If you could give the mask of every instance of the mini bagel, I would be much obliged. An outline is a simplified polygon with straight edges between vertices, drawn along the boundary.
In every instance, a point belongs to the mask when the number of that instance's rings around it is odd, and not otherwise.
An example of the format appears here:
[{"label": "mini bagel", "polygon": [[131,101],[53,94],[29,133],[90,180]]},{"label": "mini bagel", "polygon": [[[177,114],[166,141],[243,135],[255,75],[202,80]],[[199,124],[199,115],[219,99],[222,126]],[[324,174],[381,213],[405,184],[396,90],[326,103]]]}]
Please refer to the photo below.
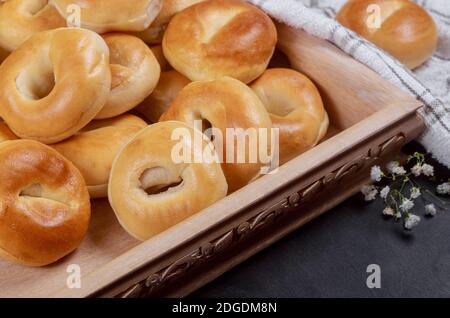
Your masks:
[{"label": "mini bagel", "polygon": [[261,77],[250,85],[253,90],[265,106],[270,115],[274,128],[279,128],[279,141],[280,161],[281,165],[316,145],[325,135],[327,131],[329,122],[327,113],[324,108],[320,94],[317,88],[307,77],[300,73],[290,69],[277,68],[265,71]]},{"label": "mini bagel", "polygon": [[130,35],[117,33],[103,35],[103,37],[110,50],[110,57],[112,81],[111,86],[111,92],[107,102],[96,117],[97,119],[110,118],[122,114],[135,107],[151,94],[158,82],[160,75],[160,65],[151,50],[143,41],[136,37]]},{"label": "mini bagel", "polygon": [[162,42],[164,32],[168,24],[173,16],[179,12],[192,5],[206,0],[163,0],[161,10],[156,18],[146,30],[139,32],[135,33],[134,35],[140,38],[145,42],[149,44],[158,44]]},{"label": "mini bagel", "polygon": [[[427,11],[412,1],[406,0],[350,0],[342,7],[337,16],[337,20],[346,27],[358,33],[381,48],[387,51],[412,70],[422,64],[435,52],[438,42],[438,35],[437,26]],[[376,22],[377,14],[379,14],[379,26]],[[375,11],[370,11],[373,6]],[[375,10],[379,7],[379,13]]]},{"label": "mini bagel", "polygon": [[153,123],[158,122],[162,114],[166,112],[181,90],[191,81],[176,71],[169,71],[167,72],[162,72],[158,84],[152,94],[135,109],[142,114]]},{"label": "mini bagel", "polygon": [[65,21],[53,6],[49,5],[47,0],[9,0],[5,2],[0,2],[0,46],[6,50],[11,52],[18,48],[22,43],[34,34],[39,32],[58,28],[66,26]]},{"label": "mini bagel", "polygon": [[248,83],[260,76],[266,68],[274,51],[277,40],[277,33],[274,23],[265,13],[253,5],[237,0],[210,0],[193,5],[182,11],[173,17],[168,26],[163,39],[163,48],[164,54],[172,66],[178,71],[193,81],[218,79],[224,76],[229,76],[240,80],[244,83]]},{"label": "mini bagel", "polygon": [[59,143],[52,145],[52,147],[71,161],[81,172],[85,180],[91,198],[99,198],[107,196],[107,189],[109,176],[113,160],[119,152],[122,147],[136,135],[139,131],[148,125],[143,120],[136,116],[128,114],[125,114],[115,118],[93,121],[86,126],[83,130],[70,138]]},{"label": "mini bagel", "polygon": [[72,12],[73,6],[78,6],[80,10],[81,27],[100,33],[104,33],[114,31],[144,31],[154,20],[161,10],[162,0],[69,0],[50,0],[50,2],[59,12],[63,17],[67,18]]},{"label": "mini bagel", "polygon": [[90,204],[88,192],[82,176],[75,166],[57,152],[49,147],[38,142],[30,140],[16,140],[0,142],[0,256],[15,262],[32,266],[42,266],[55,262],[75,250],[80,244],[87,230],[90,218]]},{"label": "mini bagel", "polygon": [[109,51],[107,46],[100,36],[89,30],[70,28],[63,28],[42,32],[34,35],[8,57],[0,67],[0,115],[15,134],[22,138],[38,140],[44,143],[52,143],[60,141],[73,135],[94,118],[105,104],[109,96],[111,85],[111,75],[109,63]]},{"label": "mini bagel", "polygon": [[6,124],[5,122],[0,122],[0,143],[4,141],[18,139],[18,138],[9,128]]},{"label": "mini bagel", "polygon": [[[114,161],[109,182],[108,195],[110,204],[122,226],[133,236],[141,240],[145,240],[169,228],[226,196],[227,190],[227,184],[219,163],[212,161],[208,163],[194,163],[178,161],[173,158],[173,151],[180,144],[194,154],[202,154],[207,148],[211,154],[215,152],[211,143],[198,131],[183,123],[171,121],[151,125],[144,129],[124,147]],[[174,140],[173,133],[177,131],[184,134],[182,140]]]},{"label": "mini bagel", "polygon": [[[223,138],[214,140],[216,148],[221,147],[216,142],[223,141],[223,149],[221,153],[222,167],[228,184],[229,192],[233,192],[243,187],[256,178],[260,176],[261,168],[271,163],[264,162],[259,155],[263,151],[267,154],[271,154],[271,138],[268,138],[266,146],[260,144],[261,139],[257,138],[256,149],[251,149],[251,144],[247,143],[244,148],[238,148],[239,141],[235,135],[227,139],[228,134],[227,129],[238,129],[255,131],[258,138],[260,129],[266,131],[269,137],[272,125],[269,115],[261,102],[254,92],[246,85],[239,81],[230,77],[225,77],[218,80],[193,82],[185,87],[179,94],[167,111],[161,116],[160,121],[171,120],[176,120],[185,122],[192,126],[196,126],[196,120],[201,121],[202,129],[210,126],[220,131]],[[249,157],[253,150],[259,156],[255,162],[250,162]],[[233,158],[229,159],[230,152],[233,148]],[[237,156],[242,156],[245,160],[238,161]]]}]

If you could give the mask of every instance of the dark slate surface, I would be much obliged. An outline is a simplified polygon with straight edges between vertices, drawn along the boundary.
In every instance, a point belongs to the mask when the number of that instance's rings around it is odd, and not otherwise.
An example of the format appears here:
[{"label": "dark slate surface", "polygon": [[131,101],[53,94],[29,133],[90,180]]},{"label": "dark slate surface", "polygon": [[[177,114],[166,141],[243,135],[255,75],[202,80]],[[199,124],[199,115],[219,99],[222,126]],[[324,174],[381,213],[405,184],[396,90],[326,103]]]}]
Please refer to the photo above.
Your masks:
[{"label": "dark slate surface", "polygon": [[[273,245],[196,292],[191,297],[450,297],[450,210],[439,212],[435,218],[423,217],[421,225],[412,232],[405,232],[400,225],[381,217],[383,203],[379,201],[367,204],[357,195]],[[381,289],[370,289],[365,285],[368,275],[366,271],[368,264],[378,264],[381,268]],[[439,166],[437,174],[439,179],[446,180],[450,175],[449,170]],[[419,215],[423,215],[423,205],[415,210]],[[411,145],[406,149],[410,152],[416,149],[418,145]],[[423,181],[421,185],[431,187],[427,181]]]}]

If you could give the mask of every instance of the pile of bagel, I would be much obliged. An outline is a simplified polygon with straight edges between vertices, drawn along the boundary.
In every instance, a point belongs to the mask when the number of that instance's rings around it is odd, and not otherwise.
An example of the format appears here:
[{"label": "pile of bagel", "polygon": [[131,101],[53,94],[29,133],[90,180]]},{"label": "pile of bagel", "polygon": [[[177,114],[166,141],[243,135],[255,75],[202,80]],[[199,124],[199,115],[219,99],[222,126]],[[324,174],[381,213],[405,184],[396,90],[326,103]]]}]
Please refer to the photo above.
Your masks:
[{"label": "pile of bagel", "polygon": [[[260,176],[263,163],[173,162],[173,149],[179,141],[173,140],[172,132],[179,127],[189,131],[191,138],[181,141],[196,152],[218,152],[212,140],[193,124],[196,119],[226,134],[226,128],[279,128],[280,163],[284,163],[313,147],[325,136],[329,122],[318,89],[307,77],[292,69],[268,67],[277,44],[277,30],[272,20],[256,6],[237,0],[1,0],[0,8],[0,256],[25,265],[42,266],[55,262],[79,247],[88,228],[91,214],[90,199],[107,197],[121,225],[137,239],[146,240],[205,208],[229,194],[243,187]],[[80,27],[68,26],[68,20],[78,19]],[[270,153],[271,143],[258,146]],[[193,141],[201,139],[201,148]]]}]

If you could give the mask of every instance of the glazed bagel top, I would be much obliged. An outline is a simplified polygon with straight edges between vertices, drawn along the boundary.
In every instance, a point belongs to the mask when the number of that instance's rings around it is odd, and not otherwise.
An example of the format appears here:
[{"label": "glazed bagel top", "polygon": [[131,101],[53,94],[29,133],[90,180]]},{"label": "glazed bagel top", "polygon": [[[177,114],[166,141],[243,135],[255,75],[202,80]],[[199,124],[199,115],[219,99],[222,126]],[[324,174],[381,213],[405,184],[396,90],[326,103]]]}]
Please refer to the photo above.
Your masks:
[{"label": "glazed bagel top", "polygon": [[[169,108],[161,117],[159,121],[172,120],[184,121],[194,127],[196,120],[202,121],[202,129],[210,127],[220,130],[223,139],[215,139],[215,146],[219,147],[216,141],[223,141],[223,151],[219,154],[223,162],[222,166],[225,174],[230,192],[236,191],[260,175],[261,167],[270,163],[261,162],[261,156],[257,158],[256,162],[250,162],[249,157],[252,150],[259,154],[264,150],[266,154],[270,154],[270,131],[272,124],[268,113],[262,103],[256,95],[248,86],[237,80],[229,77],[224,77],[218,80],[192,82],[183,89]],[[268,139],[266,149],[260,149],[259,137],[257,143],[257,149],[250,150],[250,143],[245,144],[244,154],[240,153],[235,135],[231,140],[227,140],[227,128],[234,129],[254,129],[259,134],[259,128],[267,130]],[[234,158],[226,158],[232,154],[227,152],[227,147],[234,148]],[[239,162],[238,156],[244,157],[244,162]]]},{"label": "glazed bagel top", "polygon": [[[124,147],[114,162],[109,183],[108,193],[109,201],[121,224],[130,234],[139,239],[145,240],[163,231],[205,208],[227,195],[227,184],[219,163],[215,161],[196,163],[180,160],[173,155],[180,146],[192,155],[190,159],[205,152],[215,155],[213,145],[200,132],[181,122],[170,121],[151,125],[144,129]],[[182,136],[180,139],[174,138],[175,135]]]},{"label": "glazed bagel top", "polygon": [[26,40],[35,33],[66,26],[65,21],[54,7],[48,4],[48,0],[9,0],[5,3],[0,2],[0,46],[9,51],[15,50]]},{"label": "glazed bagel top", "polygon": [[[428,59],[434,52],[437,46],[438,38],[437,26],[427,11],[412,1],[406,0],[349,0],[339,12],[336,19],[343,25],[353,30],[393,55],[403,63],[412,69],[420,65]],[[376,24],[376,19],[378,12],[369,10],[371,5],[379,6],[380,25]]]},{"label": "glazed bagel top", "polygon": [[266,108],[270,115],[274,127],[280,129],[280,162],[284,163],[317,144],[319,140],[323,138],[327,130],[329,122],[320,94],[318,90],[311,80],[304,75],[291,69],[277,68],[266,70],[263,75],[251,84],[251,87],[258,96]]},{"label": "glazed bagel top", "polygon": [[35,139],[45,143],[53,143],[64,139],[74,134],[96,116],[104,105],[109,95],[111,84],[111,78],[108,47],[100,36],[90,30],[70,28],[63,28],[35,34],[0,65],[0,115],[14,132],[22,138]]},{"label": "glazed bagel top", "polygon": [[138,32],[132,35],[137,36],[147,43],[152,44],[162,43],[163,34],[167,25],[172,17],[177,13],[194,4],[201,2],[206,0],[163,0],[161,10],[156,18],[147,29],[141,32]]},{"label": "glazed bagel top", "polygon": [[88,186],[107,185],[108,179],[113,160],[120,150],[138,131],[147,126],[145,121],[136,116],[128,114],[125,114],[111,119],[97,120],[92,121],[78,133],[70,138],[51,146],[74,163],[76,167],[80,170]]},{"label": "glazed bagel top", "polygon": [[156,17],[161,9],[161,0],[73,0],[49,0],[57,9],[61,15],[67,18],[71,13],[71,9],[74,5],[80,8],[81,27],[89,29],[99,33],[103,33],[113,31],[142,31],[146,29]]},{"label": "glazed bagel top", "polygon": [[35,141],[27,140],[15,140],[0,143],[0,200],[0,254],[11,260],[28,265],[39,266],[52,263],[74,250],[79,245],[87,230],[90,217],[90,205],[89,196],[83,179],[80,173],[68,160],[51,148]]},{"label": "glazed bagel top", "polygon": [[110,50],[111,76],[112,76],[111,91],[108,101],[96,117],[97,119],[110,118],[119,115],[133,108],[149,96],[157,84],[160,76],[161,69],[159,63],[151,50],[143,41],[136,37],[131,35],[119,33],[111,33],[103,35],[103,37]]},{"label": "glazed bagel top", "polygon": [[277,40],[277,33],[274,23],[264,12],[254,6],[238,0],[212,0],[193,5],[174,16],[170,22],[164,35],[163,44],[164,54],[172,66],[181,73],[193,81],[217,79],[223,76],[230,76],[247,83],[255,79],[265,70],[274,51]]}]

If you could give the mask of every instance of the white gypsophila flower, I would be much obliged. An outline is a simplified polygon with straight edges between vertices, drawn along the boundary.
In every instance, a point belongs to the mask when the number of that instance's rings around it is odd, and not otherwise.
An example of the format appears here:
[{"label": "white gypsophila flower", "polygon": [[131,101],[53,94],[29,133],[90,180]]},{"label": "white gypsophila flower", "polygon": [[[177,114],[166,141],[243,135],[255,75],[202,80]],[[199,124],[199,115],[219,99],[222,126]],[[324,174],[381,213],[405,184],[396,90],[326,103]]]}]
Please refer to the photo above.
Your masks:
[{"label": "white gypsophila flower", "polygon": [[391,174],[393,170],[399,166],[400,166],[400,163],[397,161],[393,161],[389,162],[386,166],[387,172],[388,170]]},{"label": "white gypsophila flower", "polygon": [[437,192],[440,194],[450,194],[450,182],[447,182],[437,186]]},{"label": "white gypsophila flower", "polygon": [[400,165],[398,161],[393,161],[389,162],[386,166],[387,171],[390,173],[394,173],[393,170],[398,167],[400,166],[398,165]]},{"label": "white gypsophila flower", "polygon": [[375,186],[371,185],[364,185],[361,189],[361,193],[364,195],[366,195],[371,192],[376,188]]},{"label": "white gypsophila flower", "polygon": [[386,207],[383,211],[383,215],[390,216],[394,216],[395,214],[395,210],[390,207]]},{"label": "white gypsophila flower", "polygon": [[380,196],[382,199],[386,199],[390,191],[390,187],[389,186],[385,186],[380,192]]},{"label": "white gypsophila flower", "polygon": [[414,202],[408,199],[403,199],[402,204],[399,206],[402,211],[404,212],[408,212],[410,210],[414,207]]},{"label": "white gypsophila flower", "polygon": [[413,187],[411,190],[411,198],[414,199],[418,199],[416,198],[420,197],[421,193],[420,189],[416,187]]},{"label": "white gypsophila flower", "polygon": [[371,170],[370,175],[372,180],[375,182],[377,182],[381,181],[382,177],[383,177],[383,173],[380,167],[376,165],[371,168]]},{"label": "white gypsophila flower", "polygon": [[396,212],[394,216],[397,220],[402,218],[402,215],[399,210],[397,213]]},{"label": "white gypsophila flower", "polygon": [[376,190],[372,192],[365,196],[364,200],[365,198],[365,201],[371,202],[369,201],[374,201],[376,198],[378,191],[376,191]]},{"label": "white gypsophila flower", "polygon": [[376,187],[372,185],[367,185],[362,187],[361,192],[364,196],[364,200],[367,201],[371,201],[375,200],[378,193],[378,191]]},{"label": "white gypsophila flower", "polygon": [[419,225],[421,218],[418,216],[413,214],[409,214],[411,215],[408,215],[406,219],[405,218],[404,228],[408,230],[412,230],[415,227]]},{"label": "white gypsophila flower", "polygon": [[396,166],[398,167],[393,168],[392,173],[395,175],[402,176],[406,174],[408,172],[403,168],[405,167],[400,166]]},{"label": "white gypsophila flower", "polygon": [[424,175],[430,177],[434,176],[434,168],[433,166],[428,164],[424,164],[422,167],[422,171]]},{"label": "white gypsophila flower", "polygon": [[417,164],[411,168],[411,172],[414,176],[419,177],[422,173],[422,166]]},{"label": "white gypsophila flower", "polygon": [[425,206],[426,215],[433,216],[435,216],[437,212],[437,210],[434,204],[429,204]]}]

